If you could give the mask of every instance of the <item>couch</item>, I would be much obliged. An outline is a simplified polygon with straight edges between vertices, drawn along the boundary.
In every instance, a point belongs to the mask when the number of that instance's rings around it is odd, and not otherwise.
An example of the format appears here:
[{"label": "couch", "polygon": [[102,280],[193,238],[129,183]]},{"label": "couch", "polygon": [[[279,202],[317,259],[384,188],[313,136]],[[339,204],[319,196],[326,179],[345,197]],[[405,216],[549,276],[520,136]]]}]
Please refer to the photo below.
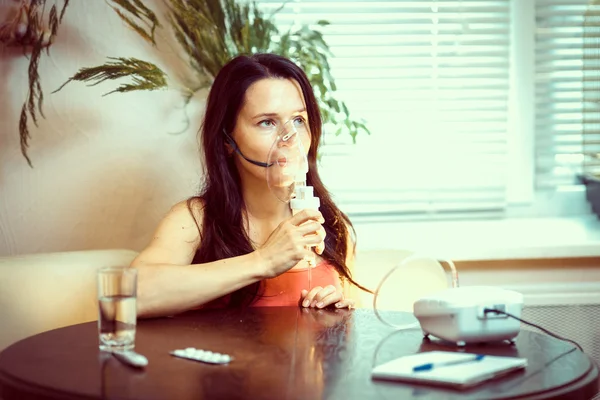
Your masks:
[{"label": "couch", "polygon": [[137,254],[134,250],[115,249],[113,250],[96,250],[23,255],[6,257],[0,257],[0,343],[0,351],[12,343],[29,336],[49,330],[79,323],[97,320],[96,271],[99,267],[110,266],[129,265]]}]

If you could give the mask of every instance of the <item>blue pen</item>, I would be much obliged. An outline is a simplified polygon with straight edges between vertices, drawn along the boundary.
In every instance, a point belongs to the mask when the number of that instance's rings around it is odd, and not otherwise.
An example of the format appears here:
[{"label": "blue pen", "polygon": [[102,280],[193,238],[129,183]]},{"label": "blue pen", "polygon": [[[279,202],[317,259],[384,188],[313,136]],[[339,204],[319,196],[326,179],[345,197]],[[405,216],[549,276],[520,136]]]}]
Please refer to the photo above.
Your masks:
[{"label": "blue pen", "polygon": [[428,363],[413,367],[413,372],[418,372],[429,371],[441,367],[454,365],[473,362],[482,360],[484,357],[484,355],[475,355],[470,358],[465,358],[457,360],[445,362],[435,363]]}]

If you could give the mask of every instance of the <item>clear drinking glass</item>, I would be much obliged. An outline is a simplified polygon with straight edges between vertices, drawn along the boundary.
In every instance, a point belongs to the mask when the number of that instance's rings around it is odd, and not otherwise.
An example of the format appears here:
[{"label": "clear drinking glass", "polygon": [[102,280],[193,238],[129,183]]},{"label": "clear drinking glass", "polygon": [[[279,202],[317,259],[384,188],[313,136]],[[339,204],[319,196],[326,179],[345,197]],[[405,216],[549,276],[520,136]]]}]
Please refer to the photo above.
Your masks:
[{"label": "clear drinking glass", "polygon": [[99,350],[112,351],[123,351],[132,350],[135,345],[136,323],[137,319],[136,308],[137,286],[137,270],[129,267],[106,267],[98,270],[98,307],[99,313],[98,318]]}]

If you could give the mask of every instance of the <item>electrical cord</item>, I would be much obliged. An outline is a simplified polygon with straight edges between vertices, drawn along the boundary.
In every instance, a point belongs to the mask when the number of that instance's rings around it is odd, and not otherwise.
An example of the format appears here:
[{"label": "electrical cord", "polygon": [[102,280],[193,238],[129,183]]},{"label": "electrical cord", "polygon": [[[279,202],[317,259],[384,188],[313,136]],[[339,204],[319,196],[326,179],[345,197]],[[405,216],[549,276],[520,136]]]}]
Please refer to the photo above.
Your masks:
[{"label": "electrical cord", "polygon": [[[561,336],[550,331],[536,324],[523,319],[505,311],[492,308],[484,308],[484,315],[491,314],[497,314],[512,318],[519,321],[524,324],[531,326],[554,338],[570,343],[575,346],[559,354],[547,362],[540,368],[515,381],[511,381],[510,387],[503,387],[503,390],[511,389],[521,385],[526,381],[539,374],[546,368],[558,360],[579,349],[583,353],[585,353],[581,345],[575,341]],[[390,270],[381,281],[374,294],[373,305],[376,317],[383,323],[395,329],[378,344],[375,350],[372,361],[372,368],[374,368],[378,352],[382,344],[392,336],[405,329],[409,329],[414,327],[419,324],[407,324],[399,326],[391,324],[383,319],[379,314],[377,308],[377,298],[380,290],[383,284],[391,274],[397,270],[403,264],[401,263]],[[453,287],[458,287],[458,277],[453,264],[450,260],[448,263],[453,273]]]},{"label": "electrical cord", "polygon": [[528,321],[522,319],[514,315],[501,310],[494,309],[488,308],[484,308],[484,314],[490,313],[504,315],[510,317],[519,321],[525,324],[533,327],[538,329],[547,334],[558,339],[568,342],[574,345],[582,352],[584,352],[582,347],[576,342],[570,339],[565,338],[546,329],[538,325]]},{"label": "electrical cord", "polygon": [[507,387],[503,387],[503,390],[510,390],[521,385],[526,381],[539,374],[547,368],[547,367],[563,357],[578,349],[582,352],[584,352],[581,346],[576,342],[570,339],[565,338],[546,329],[538,325],[522,319],[514,315],[501,310],[486,308],[484,308],[484,314],[488,314],[488,313],[504,315],[517,320],[525,324],[536,328],[552,337],[571,343],[575,346],[566,351],[563,352],[547,362],[540,368],[524,377],[513,382]]},{"label": "electrical cord", "polygon": [[577,350],[577,347],[571,347],[570,349],[558,355],[544,364],[544,365],[533,372],[519,379],[510,382],[510,385],[504,386],[503,385],[502,390],[507,391],[512,390],[512,389],[521,385],[526,381],[541,373],[549,366],[563,357]]}]

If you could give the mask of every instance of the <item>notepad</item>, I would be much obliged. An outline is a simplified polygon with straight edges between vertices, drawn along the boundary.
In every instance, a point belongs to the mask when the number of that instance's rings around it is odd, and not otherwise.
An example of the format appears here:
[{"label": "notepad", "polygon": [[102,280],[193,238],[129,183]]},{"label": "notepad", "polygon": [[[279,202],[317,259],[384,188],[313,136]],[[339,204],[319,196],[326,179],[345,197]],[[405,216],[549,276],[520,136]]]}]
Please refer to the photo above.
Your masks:
[{"label": "notepad", "polygon": [[449,386],[457,388],[468,388],[511,372],[527,367],[527,359],[523,358],[494,356],[485,355],[476,359],[477,354],[437,351],[429,351],[401,357],[375,367],[372,371],[372,379],[378,379],[393,380],[416,383]]}]

